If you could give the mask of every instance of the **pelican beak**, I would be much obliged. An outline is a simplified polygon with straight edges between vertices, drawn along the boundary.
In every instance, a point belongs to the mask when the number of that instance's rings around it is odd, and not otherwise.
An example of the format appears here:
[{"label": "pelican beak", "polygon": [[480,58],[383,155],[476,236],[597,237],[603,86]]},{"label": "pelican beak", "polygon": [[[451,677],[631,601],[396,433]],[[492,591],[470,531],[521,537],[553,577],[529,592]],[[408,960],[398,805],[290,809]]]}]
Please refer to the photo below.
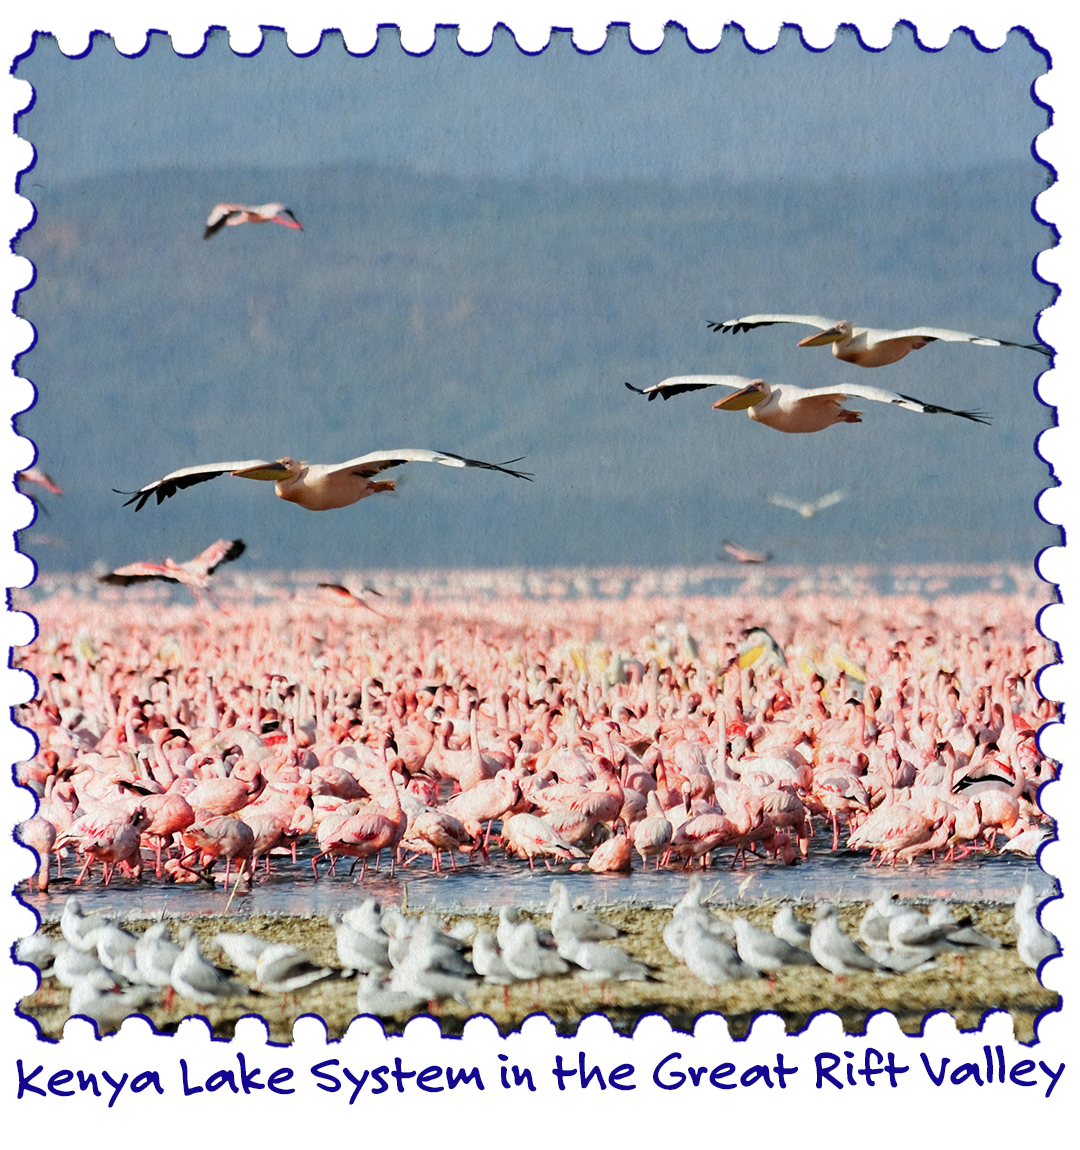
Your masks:
[{"label": "pelican beak", "polygon": [[248,478],[254,480],[277,481],[288,478],[291,473],[288,468],[279,463],[272,463],[232,472],[232,476]]},{"label": "pelican beak", "polygon": [[713,409],[736,410],[743,410],[751,407],[763,401],[766,397],[758,386],[752,384],[731,394],[720,400],[713,405]]},{"label": "pelican beak", "polygon": [[803,339],[796,345],[800,347],[809,347],[824,346],[828,344],[837,342],[844,338],[844,333],[841,327],[838,325]]}]

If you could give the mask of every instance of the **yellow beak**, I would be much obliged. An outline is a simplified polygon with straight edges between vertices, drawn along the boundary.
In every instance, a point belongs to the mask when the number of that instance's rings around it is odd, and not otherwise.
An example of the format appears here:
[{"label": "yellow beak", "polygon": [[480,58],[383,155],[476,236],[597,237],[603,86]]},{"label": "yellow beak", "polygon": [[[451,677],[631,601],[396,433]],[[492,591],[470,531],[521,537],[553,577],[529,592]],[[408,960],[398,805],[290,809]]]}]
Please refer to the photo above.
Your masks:
[{"label": "yellow beak", "polygon": [[802,347],[810,347],[823,346],[828,344],[837,342],[844,337],[844,331],[838,326],[826,330],[805,338],[799,342],[797,346]]},{"label": "yellow beak", "polygon": [[232,476],[248,478],[254,480],[277,481],[289,477],[291,471],[279,463],[273,463],[232,472]]},{"label": "yellow beak", "polygon": [[712,405],[714,409],[734,410],[743,410],[751,407],[763,401],[766,397],[758,387],[752,385],[734,392]]}]

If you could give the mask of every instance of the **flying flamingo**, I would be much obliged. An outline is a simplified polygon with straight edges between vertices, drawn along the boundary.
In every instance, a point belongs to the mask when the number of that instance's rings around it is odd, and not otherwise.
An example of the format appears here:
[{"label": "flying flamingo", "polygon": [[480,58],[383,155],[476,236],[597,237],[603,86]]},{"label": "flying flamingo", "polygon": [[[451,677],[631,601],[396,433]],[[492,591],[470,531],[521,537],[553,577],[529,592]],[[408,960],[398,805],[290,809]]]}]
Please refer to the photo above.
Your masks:
[{"label": "flying flamingo", "polygon": [[62,490],[50,477],[37,467],[32,467],[19,473],[17,478],[22,481],[36,484],[41,486],[54,495],[62,495]]},{"label": "flying flamingo", "polygon": [[[350,608],[363,608],[385,619],[391,618],[376,610],[367,602],[350,591],[344,585],[327,582],[320,582],[316,586],[327,593],[326,597],[342,606]],[[365,587],[364,591],[378,596],[382,594],[372,587]]]},{"label": "flying flamingo", "polygon": [[849,321],[837,321],[815,316],[779,315],[754,315],[708,324],[714,332],[728,331],[739,332],[779,323],[804,325],[820,330],[798,342],[798,347],[814,347],[832,344],[833,355],[840,360],[864,367],[877,367],[895,363],[914,350],[920,349],[935,341],[963,342],[981,346],[1000,346],[1017,347],[1039,352],[1047,356],[1052,353],[1044,346],[1023,344],[931,327],[915,327],[896,331],[873,329],[854,325]]},{"label": "flying flamingo", "polygon": [[221,564],[233,561],[242,555],[246,546],[242,540],[223,540],[216,542],[194,558],[179,564],[167,557],[161,564],[138,562],[121,567],[108,574],[99,577],[98,582],[111,585],[124,586],[155,580],[171,582],[187,586],[198,602],[198,592],[204,589],[213,600],[209,587],[210,577]]},{"label": "flying flamingo", "polygon": [[175,471],[135,492],[116,492],[133,495],[124,505],[136,504],[135,511],[139,510],[155,495],[158,504],[178,491],[226,474],[249,479],[275,482],[276,496],[312,511],[323,511],[348,506],[376,493],[394,490],[394,480],[373,481],[374,477],[384,471],[411,462],[425,462],[460,468],[469,467],[498,471],[523,479],[532,479],[529,474],[511,470],[507,465],[488,463],[428,449],[407,448],[376,451],[339,464],[310,464],[285,457],[272,462],[257,460],[192,466]]},{"label": "flying flamingo", "polygon": [[751,419],[773,429],[788,433],[808,433],[820,431],[839,423],[861,423],[861,413],[844,408],[841,404],[848,399],[862,399],[896,405],[912,412],[934,414],[950,414],[983,424],[990,422],[984,413],[951,409],[923,402],[915,398],[873,387],[853,384],[842,384],[807,390],[790,384],[770,384],[763,380],[733,375],[689,375],[672,377],[643,390],[626,383],[629,389],[652,400],[659,394],[665,401],[670,396],[714,386],[732,388],[733,392],[713,405],[714,409],[745,410]]},{"label": "flying flamingo", "polygon": [[743,563],[762,563],[768,561],[769,557],[767,553],[759,552],[746,549],[728,540],[723,540],[723,550],[738,562]]},{"label": "flying flamingo", "polygon": [[223,203],[214,206],[208,218],[203,240],[208,240],[224,227],[239,225],[245,223],[262,223],[273,222],[294,230],[304,230],[292,211],[280,203],[270,203],[255,207],[248,207],[243,205]]}]

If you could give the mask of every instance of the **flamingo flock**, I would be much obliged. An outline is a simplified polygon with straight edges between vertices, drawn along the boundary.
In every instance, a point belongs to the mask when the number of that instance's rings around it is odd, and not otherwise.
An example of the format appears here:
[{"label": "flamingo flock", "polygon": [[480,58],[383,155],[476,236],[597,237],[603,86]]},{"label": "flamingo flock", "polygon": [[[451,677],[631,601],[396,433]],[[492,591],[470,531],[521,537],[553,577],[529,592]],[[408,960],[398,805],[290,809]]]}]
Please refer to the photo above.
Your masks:
[{"label": "flamingo flock", "polygon": [[719,604],[704,604],[693,629],[720,637],[706,647],[689,632],[659,644],[645,617],[585,649],[574,646],[574,621],[536,608],[537,630],[511,604],[479,622],[432,615],[353,626],[347,605],[291,601],[208,620],[174,610],[162,648],[162,612],[132,604],[121,618],[102,611],[74,638],[67,603],[39,604],[41,640],[19,658],[43,687],[21,716],[39,735],[39,753],[18,766],[18,779],[40,795],[39,811],[19,831],[42,861],[30,887],[45,892],[72,850],[79,864],[64,882],[137,883],[145,872],[179,883],[252,883],[276,869],[302,881],[339,881],[358,868],[361,882],[375,869],[483,867],[504,858],[525,866],[629,873],[639,869],[792,865],[813,852],[858,851],[882,867],[997,853],[1009,847],[1032,854],[1053,829],[1037,798],[1057,769],[1039,750],[1035,733],[1054,713],[1034,682],[1050,653],[1018,616],[987,627],[976,596],[966,617],[937,618],[897,636],[894,603],[859,600],[859,614],[823,626],[812,600],[786,630],[739,626]]}]

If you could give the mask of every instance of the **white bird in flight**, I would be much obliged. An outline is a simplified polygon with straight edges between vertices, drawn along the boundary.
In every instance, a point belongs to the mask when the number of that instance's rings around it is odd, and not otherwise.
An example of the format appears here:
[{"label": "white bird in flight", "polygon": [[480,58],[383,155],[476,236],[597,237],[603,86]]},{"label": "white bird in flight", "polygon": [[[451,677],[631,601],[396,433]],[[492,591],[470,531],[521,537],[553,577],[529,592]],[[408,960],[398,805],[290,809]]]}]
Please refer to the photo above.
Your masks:
[{"label": "white bird in flight", "polygon": [[174,471],[134,492],[116,492],[133,496],[124,505],[134,504],[137,512],[154,495],[159,503],[180,490],[226,474],[249,479],[275,482],[275,495],[309,510],[322,511],[348,506],[376,493],[394,490],[394,480],[372,481],[382,471],[411,462],[430,462],[458,468],[471,467],[497,471],[531,481],[531,475],[512,470],[505,464],[493,464],[427,449],[407,448],[377,451],[339,464],[311,464],[286,457],[273,461],[255,460],[198,465]]},{"label": "white bird in flight", "polygon": [[789,384],[770,384],[762,380],[733,375],[689,375],[672,377],[646,389],[639,389],[626,382],[629,389],[652,400],[658,395],[665,399],[681,393],[716,386],[735,389],[732,394],[714,404],[714,409],[745,410],[751,419],[776,430],[791,433],[807,433],[819,431],[838,423],[861,423],[861,413],[842,407],[844,400],[858,398],[897,405],[906,410],[931,414],[946,413],[981,423],[989,423],[985,413],[955,410],[926,403],[915,398],[873,387],[851,384],[843,384],[813,389],[805,389]]},{"label": "white bird in flight", "polygon": [[798,347],[813,347],[831,344],[835,358],[863,367],[877,367],[895,363],[909,353],[936,341],[971,343],[978,346],[1010,346],[1036,351],[1049,357],[1051,351],[1040,345],[1028,345],[933,327],[916,327],[895,331],[855,326],[849,321],[838,321],[815,316],[779,315],[762,314],[709,323],[710,329],[716,332],[729,331],[736,333],[774,324],[793,324],[809,326],[819,330],[798,342]]},{"label": "white bird in flight", "polygon": [[814,501],[802,502],[777,494],[771,494],[767,496],[768,501],[774,505],[796,511],[805,519],[811,519],[819,512],[838,503],[846,497],[846,493],[842,490],[836,490],[825,495]]},{"label": "white bird in flight", "polygon": [[222,203],[214,206],[208,218],[203,238],[207,240],[224,227],[239,225],[245,223],[262,223],[273,222],[292,229],[303,230],[301,224],[291,210],[279,203],[273,203],[252,207],[236,204]]}]

